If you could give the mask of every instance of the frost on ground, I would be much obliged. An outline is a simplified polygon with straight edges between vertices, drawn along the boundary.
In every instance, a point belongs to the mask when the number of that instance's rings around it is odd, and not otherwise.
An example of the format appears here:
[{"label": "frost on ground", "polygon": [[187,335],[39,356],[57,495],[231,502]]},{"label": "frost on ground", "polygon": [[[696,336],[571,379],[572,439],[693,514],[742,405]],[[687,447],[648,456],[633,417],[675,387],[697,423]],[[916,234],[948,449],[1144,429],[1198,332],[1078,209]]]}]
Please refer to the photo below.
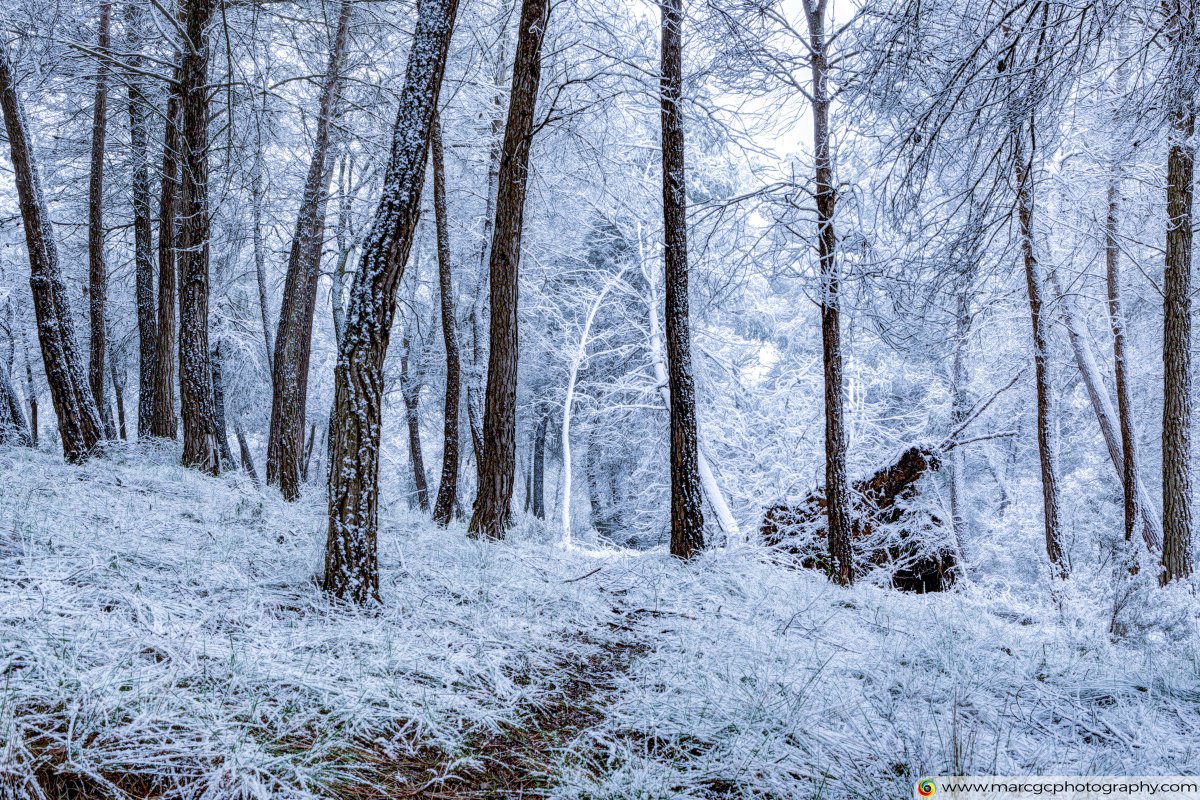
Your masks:
[{"label": "frost on ground", "polygon": [[953,594],[916,597],[873,587],[839,590],[816,575],[771,564],[755,546],[712,552],[685,567],[661,553],[558,550],[531,528],[500,544],[478,543],[402,511],[385,512],[380,539],[384,606],[372,613],[331,605],[315,584],[325,533],[319,491],[293,507],[235,478],[211,479],[129,450],[73,468],[48,455],[6,448],[0,454],[0,794],[4,797],[127,797],[234,798],[555,796],[577,798],[756,797],[903,798],[921,774],[1186,774],[1200,772],[1200,654],[1195,598],[1187,587],[1165,593],[1135,582],[1122,608],[1124,637],[1112,640],[1110,574],[1082,574],[1055,597],[1035,580],[1017,589],[975,578]]}]

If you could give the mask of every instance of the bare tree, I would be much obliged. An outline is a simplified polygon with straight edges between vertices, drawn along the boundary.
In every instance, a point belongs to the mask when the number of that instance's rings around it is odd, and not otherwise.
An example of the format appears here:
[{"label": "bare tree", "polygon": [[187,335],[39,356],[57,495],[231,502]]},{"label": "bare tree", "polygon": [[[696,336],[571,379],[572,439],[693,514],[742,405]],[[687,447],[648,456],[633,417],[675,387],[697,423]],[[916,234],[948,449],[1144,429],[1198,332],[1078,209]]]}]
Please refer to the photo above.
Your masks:
[{"label": "bare tree", "polygon": [[178,219],[179,161],[180,143],[180,105],[182,82],[182,51],[177,64],[165,112],[159,206],[158,253],[157,340],[155,350],[154,388],[151,427],[151,436],[175,440],[177,435],[178,421],[176,410],[177,306],[178,300],[176,274],[176,230]]},{"label": "bare tree", "polygon": [[549,0],[522,0],[508,114],[499,169],[495,222],[489,259],[490,297],[490,325],[488,369],[483,428],[484,449],[478,465],[478,493],[468,530],[473,534],[501,540],[509,523],[515,474],[516,436],[516,403],[518,348],[518,275],[535,107],[541,76],[541,49],[548,21]]},{"label": "bare tree", "polygon": [[97,53],[98,61],[94,96],[88,204],[88,246],[89,280],[88,288],[90,331],[89,381],[107,438],[115,438],[115,429],[106,398],[106,336],[107,270],[104,251],[104,232],[103,199],[105,145],[107,126],[107,108],[111,15],[111,0],[102,0],[100,7]]},{"label": "bare tree", "polygon": [[20,99],[16,91],[6,45],[0,42],[0,105],[6,127],[31,271],[30,281],[45,371],[57,415],[64,454],[68,461],[81,462],[91,455],[102,435],[101,425],[94,398],[82,369],[67,292],[59,267],[57,250]]},{"label": "bare tree", "polygon": [[362,604],[379,600],[377,541],[379,451],[384,359],[394,315],[395,297],[411,249],[418,220],[429,140],[457,9],[457,0],[419,0],[414,34],[407,61],[380,204],[364,243],[346,314],[335,375],[335,400],[329,428],[329,523],[323,587],[336,597]]},{"label": "bare tree", "polygon": [[443,418],[443,440],[441,476],[433,512],[433,520],[441,526],[448,526],[456,503],[459,462],[459,447],[461,366],[457,335],[447,202],[445,179],[444,147],[440,117],[435,115],[431,133],[431,155],[433,179],[435,222],[438,259],[438,281],[442,331],[445,349],[446,377]]},{"label": "bare tree", "polygon": [[1187,577],[1192,572],[1192,531],[1193,525],[1191,471],[1192,374],[1191,361],[1191,280],[1193,237],[1193,201],[1195,146],[1194,138],[1197,110],[1196,83],[1200,61],[1200,7],[1190,0],[1164,0],[1162,6],[1170,48],[1167,96],[1169,135],[1166,187],[1166,245],[1163,287],[1164,307],[1164,339],[1163,344],[1164,396],[1162,446],[1164,540],[1162,558],[1164,583]]},{"label": "bare tree", "polygon": [[180,289],[179,371],[184,464],[215,475],[220,471],[221,455],[218,442],[208,330],[210,223],[208,204],[208,91],[207,80],[209,53],[207,31],[215,4],[214,0],[187,0],[185,7],[185,38],[180,80],[181,150],[178,262]]},{"label": "bare tree", "polygon": [[290,251],[274,352],[272,408],[266,470],[267,482],[279,487],[286,500],[297,500],[300,493],[309,366],[321,256],[324,239],[327,188],[330,178],[330,132],[340,75],[349,37],[352,1],[343,0],[320,93],[314,149],[303,191],[298,217]]}]

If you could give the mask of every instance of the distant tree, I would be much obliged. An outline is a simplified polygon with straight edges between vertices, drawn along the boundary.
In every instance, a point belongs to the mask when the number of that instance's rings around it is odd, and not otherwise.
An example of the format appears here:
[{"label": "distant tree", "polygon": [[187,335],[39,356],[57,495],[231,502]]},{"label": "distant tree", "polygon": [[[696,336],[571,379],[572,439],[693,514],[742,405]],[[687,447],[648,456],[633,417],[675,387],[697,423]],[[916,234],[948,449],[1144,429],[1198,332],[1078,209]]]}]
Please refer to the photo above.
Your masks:
[{"label": "distant tree", "polygon": [[448,525],[456,505],[459,462],[459,441],[461,393],[461,362],[458,341],[455,308],[447,198],[446,194],[444,148],[440,116],[435,116],[432,126],[431,152],[438,265],[438,289],[446,366],[446,380],[444,396],[442,466],[440,480],[433,512],[433,520],[442,526]]},{"label": "distant tree", "polygon": [[115,438],[115,429],[106,398],[106,346],[107,332],[106,309],[108,289],[104,245],[104,182],[111,15],[112,5],[111,0],[102,0],[100,4],[97,50],[98,58],[93,109],[92,136],[88,202],[88,246],[89,280],[88,284],[90,335],[89,381],[107,438]]}]

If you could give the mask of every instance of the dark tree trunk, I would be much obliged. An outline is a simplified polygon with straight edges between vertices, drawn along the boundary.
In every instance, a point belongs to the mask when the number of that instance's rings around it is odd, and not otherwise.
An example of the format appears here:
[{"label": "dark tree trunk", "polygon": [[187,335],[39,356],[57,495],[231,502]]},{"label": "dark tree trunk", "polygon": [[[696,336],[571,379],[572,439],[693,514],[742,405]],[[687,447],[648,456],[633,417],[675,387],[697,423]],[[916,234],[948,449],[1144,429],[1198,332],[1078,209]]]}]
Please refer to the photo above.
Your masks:
[{"label": "dark tree trunk", "polygon": [[12,382],[9,370],[0,364],[0,443],[9,444],[17,444],[28,447],[32,445],[29,429],[26,425],[25,417]]},{"label": "dark tree trunk", "polygon": [[849,483],[847,476],[847,445],[844,420],[843,373],[840,322],[840,278],[836,252],[837,241],[834,224],[837,196],[834,188],[830,122],[829,67],[825,0],[805,0],[805,11],[809,33],[812,105],[814,129],[815,193],[817,217],[817,245],[821,285],[821,318],[823,353],[825,414],[825,467],[829,547],[836,570],[835,579],[846,586],[854,581]]},{"label": "dark tree trunk", "polygon": [[539,421],[534,438],[533,444],[531,478],[531,492],[532,496],[531,505],[531,510],[536,519],[544,520],[546,515],[545,510],[545,448],[549,418],[548,414],[542,414]]},{"label": "dark tree trunk", "polygon": [[297,500],[300,494],[308,378],[313,325],[324,236],[327,189],[330,177],[329,141],[338,83],[347,43],[352,5],[348,0],[343,0],[320,94],[315,142],[290,251],[274,352],[272,406],[266,470],[267,482],[279,487],[286,500]]},{"label": "dark tree trunk", "polygon": [[103,433],[94,398],[82,369],[67,292],[58,264],[58,256],[50,219],[42,193],[38,171],[26,128],[25,116],[15,87],[6,48],[0,43],[0,108],[3,112],[31,269],[30,282],[45,370],[56,412],[65,458],[71,462],[82,462],[93,452]]},{"label": "dark tree trunk", "polygon": [[260,486],[260,479],[254,464],[253,457],[247,439],[245,432],[239,422],[235,422],[235,434],[238,442],[241,462],[244,470],[250,478],[253,485]]},{"label": "dark tree trunk", "polygon": [[1120,180],[1115,176],[1108,190],[1108,209],[1105,228],[1106,283],[1109,315],[1113,337],[1114,370],[1122,453],[1121,470],[1123,489],[1123,504],[1126,540],[1131,541],[1137,524],[1138,510],[1138,476],[1136,458],[1136,439],[1125,356],[1125,326],[1121,300],[1119,256],[1119,228]]},{"label": "dark tree trunk", "polygon": [[177,305],[179,301],[176,277],[176,230],[178,211],[180,126],[180,93],[182,89],[182,52],[176,69],[174,84],[169,96],[165,116],[159,211],[158,250],[157,342],[155,349],[154,389],[151,425],[151,436],[172,439],[177,437],[178,422],[176,411]]},{"label": "dark tree trunk", "polygon": [[433,513],[434,522],[444,527],[449,524],[456,501],[459,463],[459,421],[461,365],[457,337],[445,176],[444,153],[440,118],[435,116],[432,126],[431,153],[433,176],[434,204],[438,259],[438,279],[442,326],[446,364],[446,381],[443,412],[443,448],[441,476]]},{"label": "dark tree trunk", "polygon": [[523,0],[521,11],[508,114],[500,164],[494,230],[489,258],[490,310],[489,354],[482,439],[486,444],[478,468],[478,493],[468,531],[473,535],[501,540],[509,523],[515,475],[516,434],[516,403],[518,352],[518,275],[535,107],[541,76],[541,49],[548,21],[549,0]]},{"label": "dark tree trunk", "polygon": [[1021,247],[1030,311],[1035,369],[1037,432],[1043,494],[1044,526],[1046,549],[1054,574],[1063,579],[1069,576],[1070,566],[1062,547],[1056,465],[1056,444],[1054,438],[1053,402],[1049,368],[1049,350],[1046,324],[1043,315],[1043,292],[1034,239],[1034,188],[1032,184],[1032,153],[1026,156],[1023,131],[1018,129],[1013,132],[1014,162]]},{"label": "dark tree trunk", "polygon": [[149,108],[141,76],[135,71],[141,68],[142,27],[144,23],[140,3],[130,1],[126,6],[126,18],[130,71],[127,75],[130,152],[132,163],[131,185],[134,237],[135,293],[139,341],[138,438],[151,436],[154,401],[157,335],[151,209],[151,192],[148,159],[148,122]]},{"label": "dark tree trunk", "polygon": [[1164,3],[1174,60],[1174,85],[1167,90],[1170,95],[1166,198],[1167,223],[1164,280],[1164,342],[1163,346],[1164,392],[1162,450],[1164,538],[1162,555],[1163,583],[1187,577],[1192,573],[1191,430],[1192,406],[1191,323],[1191,287],[1196,104],[1195,100],[1197,24],[1200,10],[1186,0],[1168,0]]},{"label": "dark tree trunk", "polygon": [[118,368],[118,358],[114,348],[110,348],[108,352],[108,363],[111,380],[113,386],[117,411],[117,432],[121,440],[127,440],[126,412],[124,399],[125,385],[124,371]]},{"label": "dark tree trunk", "polygon": [[222,370],[221,346],[219,342],[210,354],[213,394],[215,430],[221,459],[221,468],[231,467],[234,462],[228,439],[225,410],[224,390]]},{"label": "dark tree trunk", "polygon": [[323,587],[335,597],[361,604],[379,600],[377,541],[379,451],[384,361],[394,314],[396,292],[410,252],[419,215],[429,139],[457,9],[457,0],[419,0],[413,42],[410,47],[381,200],[365,240],[349,301],[335,374],[335,399],[329,427],[329,524]]},{"label": "dark tree trunk", "polygon": [[314,449],[316,432],[317,427],[316,423],[310,423],[307,446],[306,444],[302,468],[302,481],[307,482],[309,478],[309,468]]},{"label": "dark tree trunk", "polygon": [[[26,397],[29,409],[30,446],[35,450],[38,446],[38,400],[35,386],[31,359],[29,353],[27,340],[23,340],[23,349],[26,378]],[[4,54],[0,52],[0,59]]]},{"label": "dark tree trunk", "polygon": [[419,403],[421,386],[419,381],[412,381],[408,367],[412,344],[411,339],[406,335],[403,339],[403,353],[401,357],[401,392],[406,413],[406,418],[409,437],[409,449],[418,504],[421,511],[429,511],[429,495],[420,436]]},{"label": "dark tree trunk", "polygon": [[104,251],[103,191],[105,143],[107,124],[108,64],[110,41],[111,1],[101,0],[97,51],[99,55],[94,97],[88,204],[88,231],[90,354],[88,375],[89,381],[107,438],[115,438],[114,424],[106,401],[106,320],[107,272]]},{"label": "dark tree trunk", "polygon": [[208,205],[208,52],[207,31],[215,0],[187,0],[185,20],[186,34],[180,84],[181,144],[182,162],[179,211],[180,227],[178,258],[180,289],[179,359],[181,412],[183,427],[183,464],[216,475],[221,465],[208,338],[210,220]]}]

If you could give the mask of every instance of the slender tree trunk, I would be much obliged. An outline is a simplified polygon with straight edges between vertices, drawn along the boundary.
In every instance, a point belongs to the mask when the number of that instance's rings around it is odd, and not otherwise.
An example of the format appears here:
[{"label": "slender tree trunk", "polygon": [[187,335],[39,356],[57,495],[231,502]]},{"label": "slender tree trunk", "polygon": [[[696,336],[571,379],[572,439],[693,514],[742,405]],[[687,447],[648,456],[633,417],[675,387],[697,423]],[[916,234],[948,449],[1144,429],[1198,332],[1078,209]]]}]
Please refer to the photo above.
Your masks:
[{"label": "slender tree trunk", "polygon": [[302,481],[307,483],[309,476],[309,467],[314,449],[317,425],[314,421],[309,427],[308,441],[305,449],[301,475]]},{"label": "slender tree trunk", "polygon": [[215,475],[221,467],[221,450],[218,440],[208,330],[210,223],[208,204],[208,94],[207,79],[209,54],[207,29],[214,7],[214,0],[187,0],[185,23],[187,35],[183,54],[180,96],[182,162],[179,212],[180,224],[178,259],[180,287],[180,309],[179,356],[181,411],[183,427],[183,463]]},{"label": "slender tree trunk", "polygon": [[1051,382],[1049,372],[1049,350],[1046,325],[1043,315],[1043,293],[1034,237],[1034,188],[1032,184],[1032,153],[1026,155],[1022,130],[1013,131],[1014,165],[1021,244],[1032,328],[1037,402],[1037,433],[1043,494],[1045,542],[1048,556],[1055,575],[1064,579],[1069,576],[1070,566],[1062,546],[1060,524]]},{"label": "slender tree trunk", "polygon": [[1170,123],[1166,186],[1166,247],[1163,291],[1164,295],[1164,402],[1162,437],[1163,509],[1164,533],[1162,560],[1164,584],[1192,574],[1192,531],[1193,525],[1191,471],[1192,374],[1191,361],[1191,280],[1193,237],[1193,205],[1196,105],[1195,97],[1197,30],[1199,11],[1190,0],[1164,0],[1169,35],[1176,64],[1168,114]]},{"label": "slender tree trunk", "polygon": [[[1123,490],[1123,504],[1126,540],[1131,541],[1136,526],[1140,483],[1137,470],[1136,439],[1125,355],[1126,346],[1120,284],[1119,243],[1120,177],[1115,175],[1108,189],[1108,208],[1105,227],[1106,284],[1109,316],[1113,338],[1113,350],[1115,381],[1121,442],[1122,461],[1120,468]],[[1153,551],[1157,548],[1156,543],[1147,540],[1147,546]]]},{"label": "slender tree trunk", "polygon": [[682,99],[682,0],[661,0],[661,64],[660,83],[664,233],[666,354],[670,403],[671,555],[689,559],[704,547],[704,524],[698,463],[697,419],[690,347],[685,162]]},{"label": "slender tree trunk", "polygon": [[235,435],[238,442],[241,463],[244,470],[250,478],[253,485],[260,486],[260,480],[254,464],[252,453],[244,430],[241,425],[240,421],[235,421]]},{"label": "slender tree trunk", "polygon": [[445,176],[444,152],[440,118],[435,116],[432,126],[431,151],[438,258],[438,277],[441,317],[446,363],[446,381],[443,411],[443,448],[441,476],[433,513],[434,522],[444,527],[449,524],[456,501],[459,463],[460,395],[461,366],[457,337]]},{"label": "slender tree trunk", "polygon": [[151,424],[154,402],[157,335],[151,209],[151,193],[148,156],[148,123],[149,107],[140,70],[144,20],[141,4],[128,1],[126,8],[128,62],[131,68],[127,75],[130,154],[132,161],[131,187],[134,237],[135,295],[139,340],[138,438],[148,438],[152,432]]},{"label": "slender tree trunk", "polygon": [[394,314],[396,292],[410,252],[419,215],[428,145],[457,9],[457,0],[419,0],[416,20],[380,203],[365,240],[349,301],[335,374],[335,399],[329,427],[329,524],[323,587],[336,597],[362,604],[379,600],[377,541],[379,451],[384,360]]},{"label": "slender tree trunk", "polygon": [[419,403],[421,383],[412,381],[408,367],[412,344],[411,339],[406,335],[402,340],[403,352],[401,359],[401,392],[405,409],[409,440],[410,455],[418,504],[421,511],[428,511],[430,506],[428,487],[424,465],[423,451],[420,438]]},{"label": "slender tree trunk", "polygon": [[[29,353],[28,340],[23,335],[23,351],[25,367],[26,385],[26,398],[29,408],[30,446],[34,449],[38,448],[39,431],[38,422],[38,398],[33,376],[32,361]],[[0,50],[0,59],[4,54]]]},{"label": "slender tree trunk", "polygon": [[229,442],[226,422],[221,345],[219,341],[210,355],[213,391],[215,431],[221,458],[221,468],[231,467],[234,462]]},{"label": "slender tree trunk", "polygon": [[[968,278],[959,289],[956,306],[955,339],[951,370],[952,396],[952,424],[956,430],[965,423],[970,407],[967,395],[967,357],[971,324],[970,305],[970,282]],[[965,541],[968,537],[969,522],[966,507],[966,469],[964,448],[954,448],[949,455],[950,476],[949,488],[952,524],[960,561],[965,562],[966,558]]]},{"label": "slender tree trunk", "polygon": [[13,443],[28,447],[32,445],[29,429],[26,425],[25,417],[12,382],[9,369],[0,364],[0,443]]},{"label": "slender tree trunk", "polygon": [[107,357],[110,376],[113,386],[117,411],[117,432],[121,440],[128,440],[124,397],[125,387],[124,371],[118,368],[118,355],[115,348],[109,348]]},{"label": "slender tree trunk", "polygon": [[534,517],[540,520],[544,520],[546,515],[545,498],[545,449],[549,418],[548,414],[541,414],[535,434],[533,444],[531,479],[531,490],[532,494],[531,509]]},{"label": "slender tree trunk", "polygon": [[274,352],[273,373],[273,395],[266,472],[268,483],[278,486],[286,500],[297,500],[300,494],[309,365],[321,256],[324,240],[327,189],[330,178],[330,133],[340,74],[348,41],[352,2],[343,0],[320,94],[315,142],[290,251]]},{"label": "slender tree trunk", "polygon": [[173,87],[169,94],[165,116],[159,211],[158,242],[158,306],[156,356],[151,432],[151,436],[175,440],[179,423],[176,412],[177,305],[179,301],[176,278],[176,229],[178,216],[180,125],[180,93],[182,89],[182,52],[180,54]]},{"label": "slender tree trunk", "polygon": [[97,51],[99,55],[94,98],[88,205],[88,230],[90,353],[88,378],[107,438],[115,438],[114,424],[106,400],[106,320],[107,274],[104,252],[103,191],[105,142],[106,138],[111,9],[111,0],[101,0]]},{"label": "slender tree trunk", "polygon": [[[264,346],[264,361],[271,370],[272,381],[274,378],[273,361],[275,350],[275,344],[272,337],[269,306],[266,267],[266,249],[263,233],[263,217],[262,213],[266,190],[263,179],[264,161],[262,130],[263,122],[260,115],[256,122],[254,165],[251,176],[251,190],[252,196],[251,211],[253,255]],[[264,103],[267,93],[263,91]]]},{"label": "slender tree trunk", "polygon": [[837,571],[834,579],[843,585],[853,584],[855,578],[851,540],[850,487],[847,475],[847,444],[844,419],[843,374],[840,322],[840,278],[836,252],[837,241],[834,224],[837,197],[833,184],[831,134],[829,117],[831,101],[828,88],[828,46],[825,27],[826,0],[804,0],[809,36],[814,134],[815,195],[817,216],[817,245],[821,285],[821,317],[824,375],[825,415],[825,468],[829,547]]},{"label": "slender tree trunk", "polygon": [[484,452],[478,466],[478,492],[469,528],[470,534],[501,540],[509,523],[515,473],[516,433],[516,402],[518,351],[518,276],[530,153],[533,133],[535,107],[541,76],[541,49],[548,21],[549,0],[523,0],[521,11],[508,114],[500,164],[494,230],[489,260],[490,302],[489,356],[483,427]]},{"label": "slender tree trunk", "polygon": [[29,140],[24,112],[14,84],[7,49],[0,42],[0,108],[3,112],[31,269],[30,282],[45,370],[58,420],[64,455],[69,462],[81,462],[90,456],[102,435],[100,419],[92,392],[87,384],[78,350],[67,291],[59,267],[57,249],[32,147]]}]

